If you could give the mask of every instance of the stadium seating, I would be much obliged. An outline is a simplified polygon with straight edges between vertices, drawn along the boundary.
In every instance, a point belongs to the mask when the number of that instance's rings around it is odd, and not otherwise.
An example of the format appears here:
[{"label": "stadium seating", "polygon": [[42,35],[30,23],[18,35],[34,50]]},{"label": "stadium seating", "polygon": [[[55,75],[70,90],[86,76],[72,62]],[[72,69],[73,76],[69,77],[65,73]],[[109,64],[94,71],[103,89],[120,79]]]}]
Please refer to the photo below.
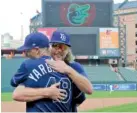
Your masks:
[{"label": "stadium seating", "polygon": [[121,67],[119,68],[121,73],[126,80],[129,81],[133,81],[137,82],[137,71],[128,69]]},{"label": "stadium seating", "polygon": [[93,81],[99,81],[103,82],[112,81],[121,81],[117,76],[117,74],[111,70],[109,66],[105,65],[101,65],[97,66],[93,65],[95,66],[88,66],[84,65],[84,68],[88,75],[90,80]]}]

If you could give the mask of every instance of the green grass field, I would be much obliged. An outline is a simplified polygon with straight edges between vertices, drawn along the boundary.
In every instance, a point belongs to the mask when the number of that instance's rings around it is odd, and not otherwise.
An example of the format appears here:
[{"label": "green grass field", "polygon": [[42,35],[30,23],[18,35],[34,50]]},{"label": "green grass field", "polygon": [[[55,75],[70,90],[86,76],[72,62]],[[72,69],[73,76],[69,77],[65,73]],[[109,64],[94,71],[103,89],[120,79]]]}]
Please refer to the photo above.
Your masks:
[{"label": "green grass field", "polygon": [[89,112],[137,112],[137,103],[131,103],[129,104],[124,104],[119,106],[115,106],[98,109],[86,111]]},{"label": "green grass field", "polygon": [[[110,94],[109,95],[109,91],[94,91],[92,95],[86,95],[87,98],[108,98],[123,97],[137,97],[137,91],[115,91]],[[137,112],[137,103],[133,103],[131,104],[126,104],[118,106],[115,106],[98,109],[85,111],[88,112]],[[1,100],[4,101],[12,101],[12,93],[10,92],[8,93],[2,93],[1,96]]]},{"label": "green grass field", "polygon": [[[137,91],[115,91],[110,94],[109,93],[108,91],[94,91],[92,95],[86,95],[87,98],[109,98],[124,97],[137,97]],[[2,93],[1,96],[1,100],[4,101],[12,101],[12,93],[11,92],[9,93]]]},{"label": "green grass field", "polygon": [[12,101],[12,93],[2,93],[1,96],[1,101]]}]

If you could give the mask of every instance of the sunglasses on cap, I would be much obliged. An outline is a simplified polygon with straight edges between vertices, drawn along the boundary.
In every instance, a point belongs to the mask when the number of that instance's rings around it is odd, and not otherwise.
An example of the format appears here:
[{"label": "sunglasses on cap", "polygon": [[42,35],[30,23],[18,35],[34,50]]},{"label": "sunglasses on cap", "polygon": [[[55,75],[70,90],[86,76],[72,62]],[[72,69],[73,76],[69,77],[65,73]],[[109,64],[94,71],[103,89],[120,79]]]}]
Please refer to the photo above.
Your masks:
[{"label": "sunglasses on cap", "polygon": [[55,48],[63,50],[67,50],[68,46],[64,44],[54,43],[51,45],[54,49]]}]

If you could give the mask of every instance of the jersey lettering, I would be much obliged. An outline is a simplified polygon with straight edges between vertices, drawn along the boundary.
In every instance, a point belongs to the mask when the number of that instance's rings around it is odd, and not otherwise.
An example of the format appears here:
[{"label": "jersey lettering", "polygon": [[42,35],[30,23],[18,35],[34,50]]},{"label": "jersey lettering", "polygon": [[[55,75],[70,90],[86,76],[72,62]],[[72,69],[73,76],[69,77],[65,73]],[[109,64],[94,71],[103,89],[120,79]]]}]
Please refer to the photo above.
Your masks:
[{"label": "jersey lettering", "polygon": [[46,62],[45,65],[41,64],[36,67],[39,69],[33,69],[31,73],[30,73],[28,78],[29,78],[35,81],[36,83],[40,78],[41,77],[45,75],[45,74],[55,72]]},{"label": "jersey lettering", "polygon": [[38,80],[41,75],[42,77],[41,73],[38,73],[40,72],[35,69],[32,70],[32,71]]},{"label": "jersey lettering", "polygon": [[47,63],[45,63],[48,71],[49,73],[54,71],[51,69],[53,68],[49,67],[49,65]]},{"label": "jersey lettering", "polygon": [[60,102],[65,103],[67,103],[70,99],[71,85],[71,81],[67,78],[61,78],[60,82],[61,82],[60,88],[65,90],[66,92],[66,98]]},{"label": "jersey lettering", "polygon": [[44,66],[41,64],[38,66],[44,76],[45,73],[46,75],[47,73]]},{"label": "jersey lettering", "polygon": [[30,73],[28,77],[29,78],[35,81],[36,83],[37,81],[37,79]]}]

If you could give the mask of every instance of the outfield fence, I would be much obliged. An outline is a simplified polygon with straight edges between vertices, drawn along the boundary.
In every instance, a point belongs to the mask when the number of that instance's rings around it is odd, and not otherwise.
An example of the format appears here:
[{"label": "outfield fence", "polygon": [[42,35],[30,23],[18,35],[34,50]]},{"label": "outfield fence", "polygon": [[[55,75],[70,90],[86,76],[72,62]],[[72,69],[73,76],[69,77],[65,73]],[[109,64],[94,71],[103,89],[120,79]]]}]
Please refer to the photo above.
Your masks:
[{"label": "outfield fence", "polygon": [[[115,84],[93,84],[93,88],[94,90],[107,91],[111,90],[118,91],[137,91],[137,84],[135,83],[126,83],[122,84],[119,83]],[[111,89],[111,87],[112,87],[112,88]]]}]

